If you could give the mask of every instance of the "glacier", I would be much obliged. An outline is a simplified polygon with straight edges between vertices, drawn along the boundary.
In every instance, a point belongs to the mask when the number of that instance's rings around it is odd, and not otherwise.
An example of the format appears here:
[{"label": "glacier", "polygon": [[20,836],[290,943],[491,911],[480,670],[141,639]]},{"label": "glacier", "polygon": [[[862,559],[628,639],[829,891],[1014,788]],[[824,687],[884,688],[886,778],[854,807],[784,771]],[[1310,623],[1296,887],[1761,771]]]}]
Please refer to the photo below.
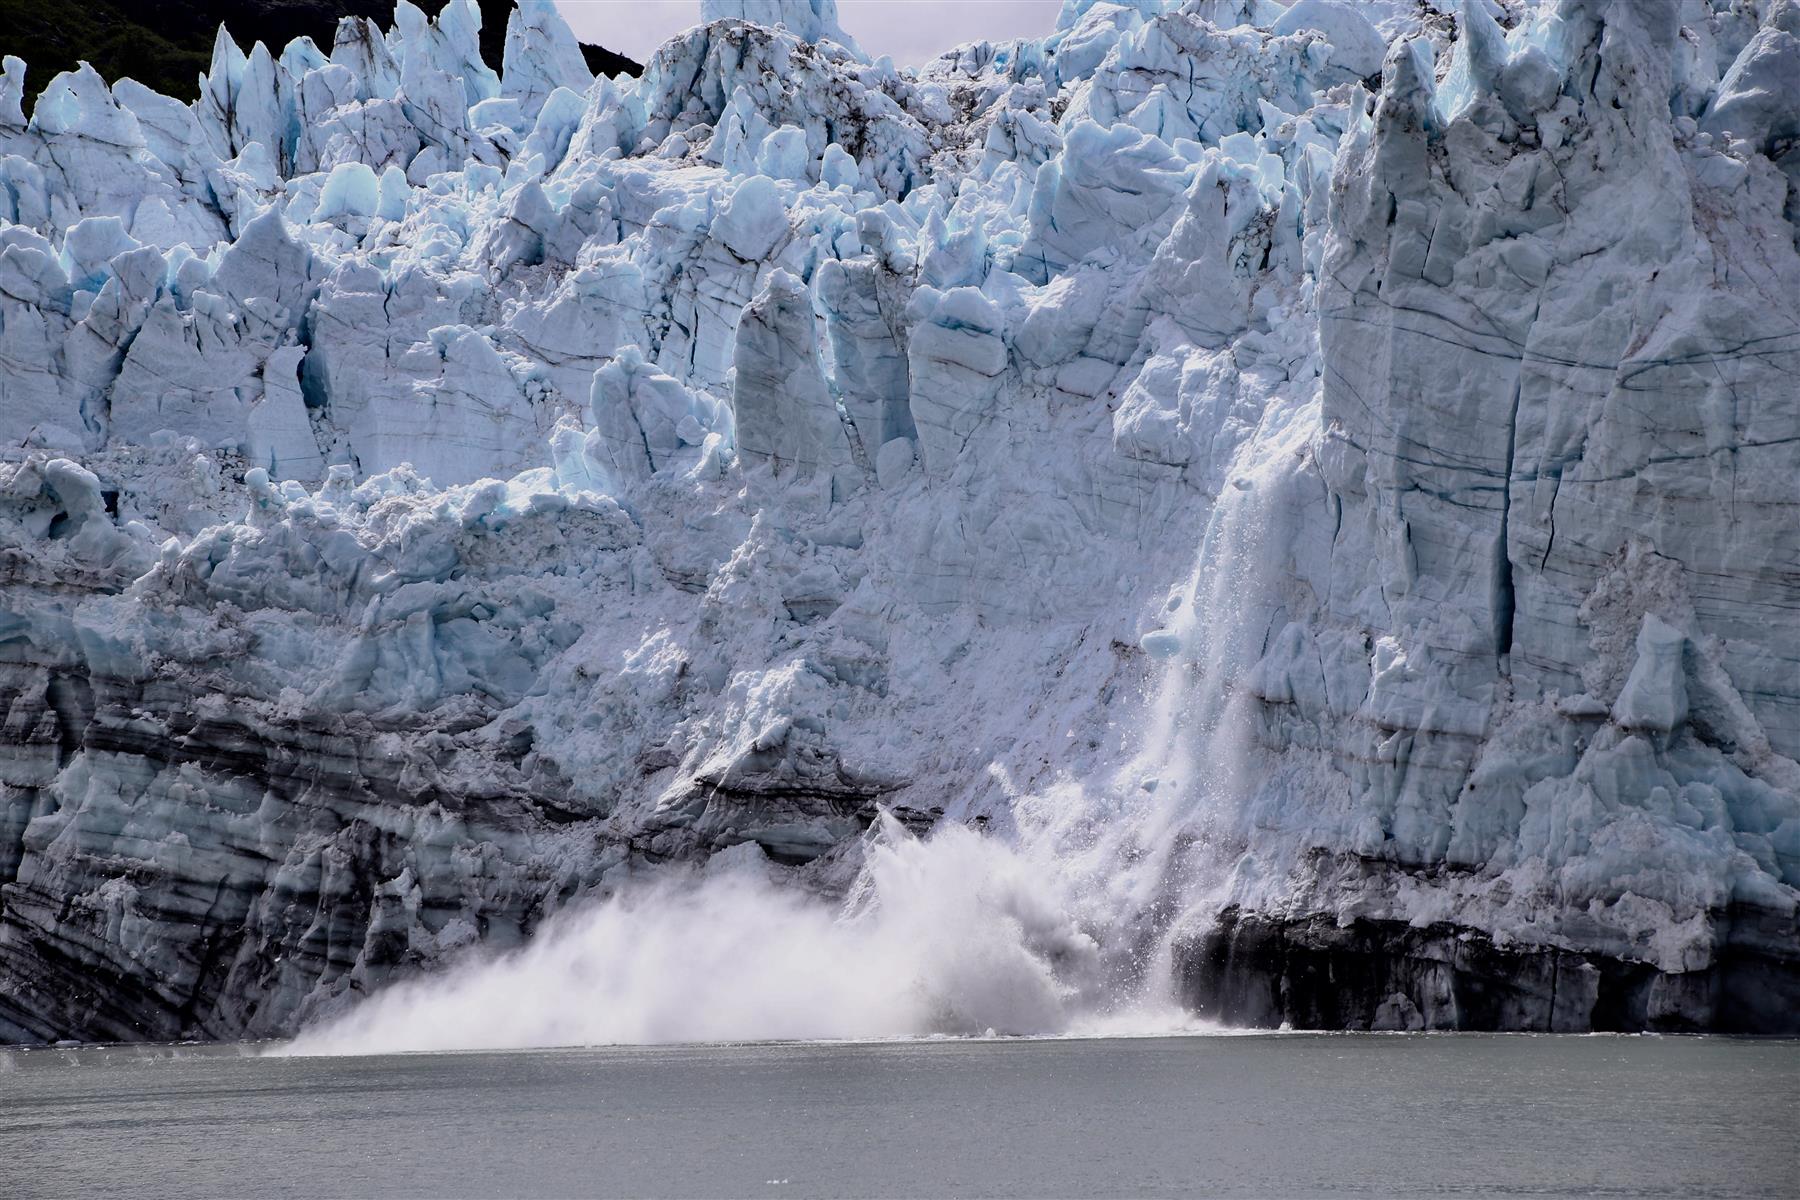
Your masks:
[{"label": "glacier", "polygon": [[[432,1045],[1080,1029],[1144,1006],[1202,1022],[1346,1029],[1800,1030],[1800,10],[1795,0],[1068,0],[1046,38],[967,45],[917,69],[865,54],[827,0],[708,0],[637,78],[594,78],[549,0],[515,9],[498,73],[481,61],[477,5],[453,0],[434,21],[401,0],[392,29],[346,18],[331,46],[238,47],[222,29],[194,105],[83,69],[56,77],[26,115],[23,62],[5,58],[0,104],[0,1041],[402,1037]],[[578,992],[579,1020],[543,997]]]}]

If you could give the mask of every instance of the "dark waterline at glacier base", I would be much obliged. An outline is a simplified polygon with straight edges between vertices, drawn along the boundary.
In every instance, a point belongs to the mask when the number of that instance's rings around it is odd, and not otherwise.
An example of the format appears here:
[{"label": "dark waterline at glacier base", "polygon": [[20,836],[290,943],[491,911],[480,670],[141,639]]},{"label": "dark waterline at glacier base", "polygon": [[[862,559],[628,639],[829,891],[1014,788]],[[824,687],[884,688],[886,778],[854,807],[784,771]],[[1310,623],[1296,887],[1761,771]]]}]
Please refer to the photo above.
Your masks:
[{"label": "dark waterline at glacier base", "polygon": [[1659,1195],[1703,1197],[1791,1195],[1800,1162],[1792,1123],[1800,1105],[1800,1042],[1719,1038],[1290,1034],[1141,1039],[735,1045],[322,1058],[262,1058],[241,1047],[62,1049],[0,1052],[0,1177],[9,1196],[592,1195],[688,1196],[939,1195]]},{"label": "dark waterline at glacier base", "polygon": [[1339,920],[1316,915],[1285,921],[1232,908],[1174,946],[1178,992],[1200,1019],[1236,1027],[1363,1031],[1441,1031],[1564,1033],[1719,1033],[1777,1036],[1800,1034],[1800,962],[1793,916],[1734,905],[1712,965],[1684,973],[1662,972],[1643,962],[1518,943],[1501,945],[1485,933],[1445,923],[1419,926],[1397,921]]}]

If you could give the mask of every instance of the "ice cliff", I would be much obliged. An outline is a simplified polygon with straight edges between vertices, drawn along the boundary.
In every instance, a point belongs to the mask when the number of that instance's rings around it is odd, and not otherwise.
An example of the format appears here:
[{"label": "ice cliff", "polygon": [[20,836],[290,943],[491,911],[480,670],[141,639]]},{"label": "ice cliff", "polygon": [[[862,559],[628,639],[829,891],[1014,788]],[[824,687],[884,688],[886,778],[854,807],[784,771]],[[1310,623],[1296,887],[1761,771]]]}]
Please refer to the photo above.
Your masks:
[{"label": "ice cliff", "polygon": [[917,70],[868,57],[840,27],[832,0],[715,0],[634,79],[594,78],[548,0],[513,13],[500,73],[482,63],[471,0],[430,21],[402,0],[392,30],[346,19],[331,47],[218,44],[193,106],[84,69],[54,79],[27,116],[18,58],[0,82],[0,1040],[281,1035],[399,977],[526,940],[551,913],[685,862],[758,853],[801,893],[854,893],[870,840],[965,824],[1062,873],[1088,955],[1045,951],[1125,991],[1165,976],[1191,1011],[1233,1022],[1388,1028],[1800,1028],[1800,6],[1789,0],[1296,0],[1069,0],[1045,39],[968,45]]}]

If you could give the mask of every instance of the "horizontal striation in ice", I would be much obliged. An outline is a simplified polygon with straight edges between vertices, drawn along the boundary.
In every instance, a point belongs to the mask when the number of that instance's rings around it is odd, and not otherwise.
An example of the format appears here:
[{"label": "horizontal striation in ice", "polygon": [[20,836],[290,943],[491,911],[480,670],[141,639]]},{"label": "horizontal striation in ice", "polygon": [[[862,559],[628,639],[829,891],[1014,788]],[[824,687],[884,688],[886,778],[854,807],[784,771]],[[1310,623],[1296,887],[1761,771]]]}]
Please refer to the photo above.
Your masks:
[{"label": "horizontal striation in ice", "polygon": [[[0,73],[0,996],[0,1038],[271,1035],[478,941],[508,946],[561,906],[658,864],[752,843],[811,888],[842,888],[879,808],[1026,835],[1028,806],[1059,795],[1066,829],[1130,824],[1209,863],[1209,888],[1117,915],[1119,937],[1163,921],[1191,1004],[1241,1020],[1370,1025],[1778,1027],[1764,996],[1800,971],[1800,284],[1795,3],[1070,1],[1046,38],[965,46],[917,70],[863,54],[828,0],[713,1],[633,79],[592,78],[553,4],[514,12],[500,74],[481,63],[478,7],[455,0],[433,21],[402,0],[392,29],[346,19],[331,46],[238,47],[222,30],[195,105],[84,69],[53,79],[27,115],[20,60]],[[1362,983],[1328,1002],[1316,981],[1349,963]]]}]

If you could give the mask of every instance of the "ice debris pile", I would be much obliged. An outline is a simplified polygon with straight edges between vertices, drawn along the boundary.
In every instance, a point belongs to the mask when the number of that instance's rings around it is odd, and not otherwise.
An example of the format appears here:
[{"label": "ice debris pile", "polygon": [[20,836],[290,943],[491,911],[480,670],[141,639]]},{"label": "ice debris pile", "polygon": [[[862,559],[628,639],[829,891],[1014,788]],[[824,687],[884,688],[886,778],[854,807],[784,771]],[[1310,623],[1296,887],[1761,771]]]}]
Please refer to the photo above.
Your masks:
[{"label": "ice debris pile", "polygon": [[346,19],[331,46],[237,47],[222,31],[195,105],[84,69],[57,77],[26,115],[23,62],[5,59],[0,106],[0,1039],[230,1037],[275,1034],[469,948],[519,944],[551,913],[672,863],[759,852],[796,889],[851,889],[880,810],[907,828],[974,825],[1059,873],[1096,967],[1123,988],[1160,973],[1195,1011],[1234,1020],[1391,1027],[1792,1028],[1800,1006],[1800,6],[1789,0],[1185,0],[1069,0],[1046,38],[965,46],[917,70],[863,54],[826,0],[710,0],[637,79],[592,78],[552,4],[530,0],[511,15],[500,73],[481,62],[477,6],[453,0],[434,21],[401,0],[392,30]]}]

